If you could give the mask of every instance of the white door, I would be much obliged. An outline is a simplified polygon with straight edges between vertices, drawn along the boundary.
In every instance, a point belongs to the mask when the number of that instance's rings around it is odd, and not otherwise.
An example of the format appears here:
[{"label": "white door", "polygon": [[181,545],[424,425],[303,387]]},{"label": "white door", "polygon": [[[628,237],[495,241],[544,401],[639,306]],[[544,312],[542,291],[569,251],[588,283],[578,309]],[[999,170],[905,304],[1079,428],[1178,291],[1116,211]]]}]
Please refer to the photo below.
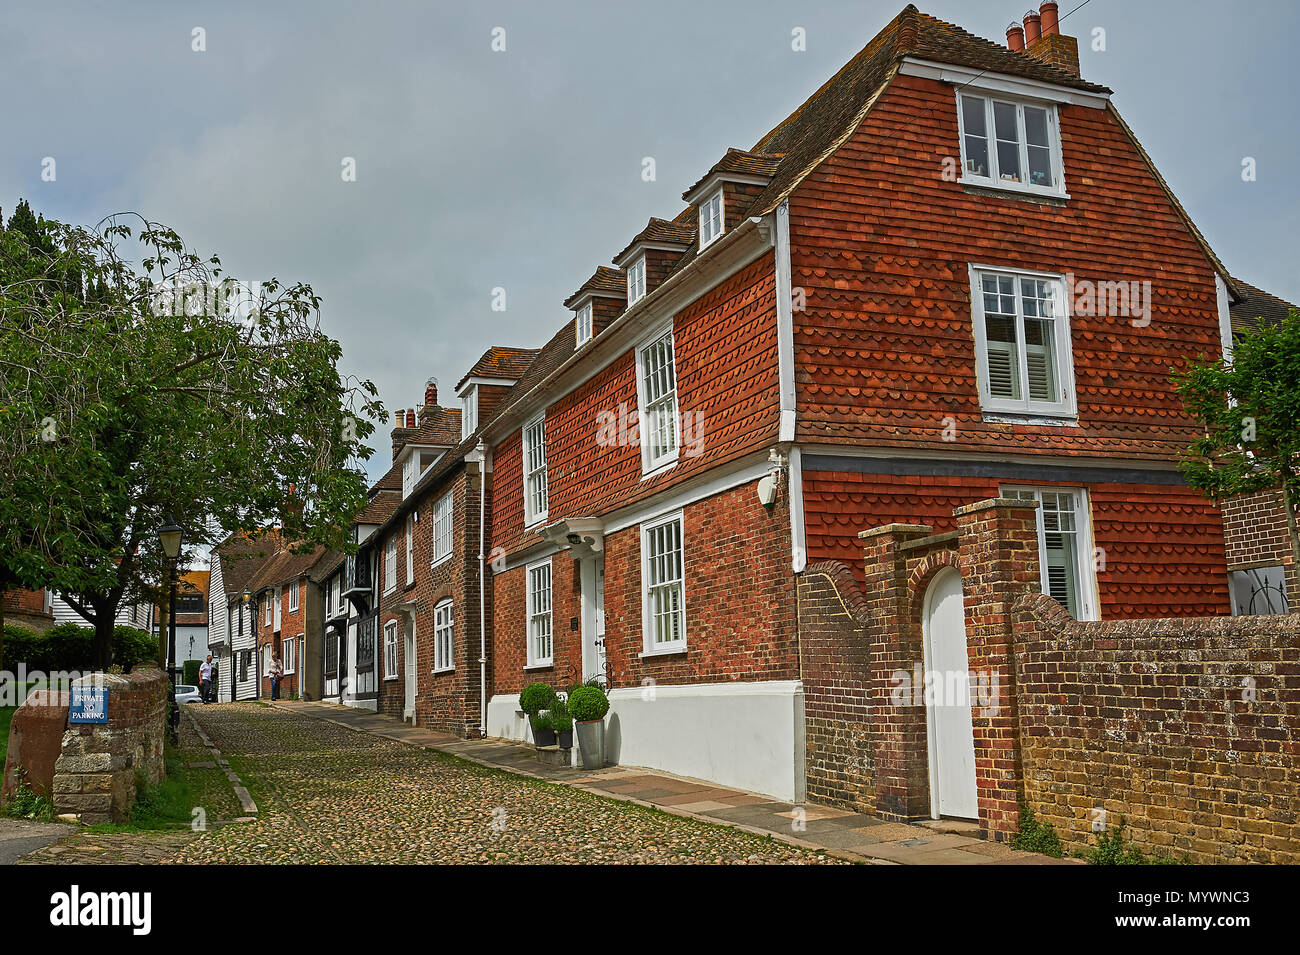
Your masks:
[{"label": "white door", "polygon": [[417,690],[417,677],[415,635],[415,624],[413,615],[408,615],[404,629],[405,633],[405,642],[404,651],[405,659],[404,674],[405,678],[404,709],[404,718],[414,721],[415,713],[415,701]]},{"label": "white door", "polygon": [[950,567],[936,575],[927,592],[924,621],[925,671],[932,813],[935,817],[978,818],[971,698],[961,575]]},{"label": "white door", "polygon": [[584,682],[594,677],[604,680],[606,671],[604,588],[604,556],[599,554],[594,557],[583,560],[581,567],[583,651],[582,655],[583,671],[582,678]]}]

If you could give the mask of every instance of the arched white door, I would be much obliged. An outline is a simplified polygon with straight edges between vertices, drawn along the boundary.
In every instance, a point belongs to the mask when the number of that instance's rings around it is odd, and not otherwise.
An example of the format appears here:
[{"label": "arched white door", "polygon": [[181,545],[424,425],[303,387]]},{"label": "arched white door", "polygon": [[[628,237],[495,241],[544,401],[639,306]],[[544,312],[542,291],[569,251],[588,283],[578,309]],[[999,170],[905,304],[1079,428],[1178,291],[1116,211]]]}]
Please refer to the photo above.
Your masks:
[{"label": "arched white door", "polygon": [[961,574],[948,567],[936,574],[927,591],[923,624],[926,682],[926,693],[932,814],[936,817],[978,818],[972,713]]}]

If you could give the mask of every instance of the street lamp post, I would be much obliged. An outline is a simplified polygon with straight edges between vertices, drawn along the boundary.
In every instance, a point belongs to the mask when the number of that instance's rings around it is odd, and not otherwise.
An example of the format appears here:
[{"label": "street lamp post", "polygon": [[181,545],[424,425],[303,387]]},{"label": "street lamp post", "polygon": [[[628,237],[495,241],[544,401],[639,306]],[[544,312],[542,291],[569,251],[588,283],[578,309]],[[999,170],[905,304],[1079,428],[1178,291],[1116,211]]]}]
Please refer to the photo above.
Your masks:
[{"label": "street lamp post", "polygon": [[[243,632],[245,609],[248,605],[251,598],[251,593],[246,587],[241,596],[241,600],[239,618],[239,630],[238,635],[242,640]],[[231,701],[234,702],[237,698],[237,685],[235,671],[235,651],[233,638],[231,641]]]},{"label": "street lamp post", "polygon": [[183,529],[175,521],[169,513],[166,522],[157,532],[162,550],[168,561],[168,580],[169,586],[168,609],[168,646],[164,658],[164,663],[167,668],[169,692],[169,714],[170,734],[173,744],[178,742],[179,711],[175,701],[175,683],[173,674],[175,661],[177,582],[177,566],[183,539]]}]

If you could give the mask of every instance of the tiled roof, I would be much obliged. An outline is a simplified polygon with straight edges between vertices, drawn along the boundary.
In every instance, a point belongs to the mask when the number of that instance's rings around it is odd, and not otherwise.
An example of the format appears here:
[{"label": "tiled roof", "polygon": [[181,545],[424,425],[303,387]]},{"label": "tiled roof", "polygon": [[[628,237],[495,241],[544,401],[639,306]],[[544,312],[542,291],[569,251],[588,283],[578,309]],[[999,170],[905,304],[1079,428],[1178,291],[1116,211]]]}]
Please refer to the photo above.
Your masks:
[{"label": "tiled roof", "polygon": [[400,465],[393,464],[390,468],[369,490],[372,495],[383,490],[395,490],[400,491],[402,488],[402,477]]},{"label": "tiled roof", "polygon": [[688,246],[694,242],[695,229],[684,223],[652,217],[645,228],[632,239],[625,248],[614,257],[613,261],[617,261],[639,243],[651,243],[681,246]]},{"label": "tiled roof", "polygon": [[265,563],[248,583],[249,589],[254,592],[286,583],[297,579],[307,574],[326,553],[326,548],[318,546],[304,553],[296,553],[288,549],[281,551]]},{"label": "tiled roof", "polygon": [[[627,289],[626,274],[624,270],[601,266],[596,269],[595,273],[564,302],[566,308],[573,306],[579,298],[589,293],[626,299]],[[534,358],[538,350],[533,350]]]},{"label": "tiled roof", "polygon": [[495,378],[517,380],[536,356],[538,349],[492,346],[478,360],[456,384],[457,391],[471,377]]},{"label": "tiled roof", "polygon": [[[407,444],[447,447],[453,446],[461,440],[461,410],[439,406],[431,410],[427,408],[418,426],[406,439]],[[402,486],[399,472],[396,486],[399,490]]]},{"label": "tiled roof", "polygon": [[683,200],[713,176],[729,174],[766,177],[770,178],[774,173],[782,158],[782,154],[768,154],[744,151],[734,148],[729,148],[723,158],[712,167],[689,188],[682,193]]},{"label": "tiled roof", "polygon": [[400,483],[399,490],[395,492],[388,490],[381,491],[373,497],[369,503],[354,519],[354,524],[381,525],[392,515],[401,501]]},{"label": "tiled roof", "polygon": [[905,56],[1002,73],[1097,93],[1111,93],[1107,87],[1092,83],[1022,53],[1015,53],[1000,44],[972,34],[956,26],[923,13],[909,3],[870,43],[791,115],[758,141],[752,152],[785,154],[770,184],[751,209],[750,215],[770,213],[808,171],[854,129],[873,97]]},{"label": "tiled roof", "polygon": [[1234,333],[1252,330],[1260,325],[1271,326],[1278,324],[1287,316],[1288,312],[1296,306],[1239,279],[1233,276],[1233,282],[1238,292],[1238,301],[1231,304],[1229,309],[1231,325]]},{"label": "tiled roof", "polygon": [[222,583],[226,598],[229,599],[241,594],[252,578],[277,549],[277,540],[274,532],[259,533],[251,535],[242,531],[237,531],[229,536],[214,549],[214,557],[220,561],[222,576]]}]

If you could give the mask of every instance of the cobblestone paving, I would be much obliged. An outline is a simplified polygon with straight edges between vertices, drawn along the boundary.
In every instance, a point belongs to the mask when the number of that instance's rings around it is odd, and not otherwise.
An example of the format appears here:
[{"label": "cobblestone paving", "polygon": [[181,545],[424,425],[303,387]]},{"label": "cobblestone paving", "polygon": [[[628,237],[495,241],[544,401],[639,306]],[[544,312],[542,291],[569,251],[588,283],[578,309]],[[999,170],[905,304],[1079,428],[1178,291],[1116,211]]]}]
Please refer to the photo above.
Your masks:
[{"label": "cobblestone paving", "polygon": [[195,716],[245,782],[262,812],[258,821],[220,827],[183,846],[166,861],[181,863],[752,863],[825,864],[839,861],[741,831],[718,827],[479,766],[278,709],[250,704],[227,704],[199,708]]}]

